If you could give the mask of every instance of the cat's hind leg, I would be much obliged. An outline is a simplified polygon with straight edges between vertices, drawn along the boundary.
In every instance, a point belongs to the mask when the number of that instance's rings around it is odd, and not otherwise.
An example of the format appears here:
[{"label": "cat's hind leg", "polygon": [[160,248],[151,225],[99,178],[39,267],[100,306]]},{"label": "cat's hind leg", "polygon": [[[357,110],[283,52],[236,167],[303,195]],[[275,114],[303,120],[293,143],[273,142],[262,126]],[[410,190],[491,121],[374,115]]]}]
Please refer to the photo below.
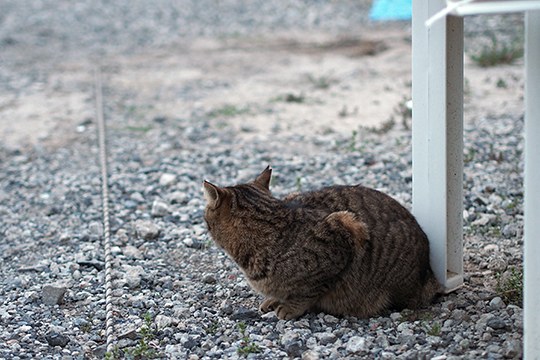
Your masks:
[{"label": "cat's hind leg", "polygon": [[276,310],[276,309],[280,304],[279,300],[276,299],[271,297],[266,297],[261,304],[260,303],[259,310],[263,313],[267,313]]},{"label": "cat's hind leg", "polygon": [[309,310],[312,306],[312,302],[310,300],[309,302],[297,300],[282,302],[272,297],[268,297],[263,300],[258,309],[263,313],[267,313],[275,310],[276,315],[279,319],[286,320],[297,318],[301,316]]},{"label": "cat's hind leg", "polygon": [[289,301],[285,303],[280,303],[275,310],[276,315],[279,319],[284,320],[288,320],[297,318],[305,314],[313,305],[311,301],[307,302],[303,301]]}]

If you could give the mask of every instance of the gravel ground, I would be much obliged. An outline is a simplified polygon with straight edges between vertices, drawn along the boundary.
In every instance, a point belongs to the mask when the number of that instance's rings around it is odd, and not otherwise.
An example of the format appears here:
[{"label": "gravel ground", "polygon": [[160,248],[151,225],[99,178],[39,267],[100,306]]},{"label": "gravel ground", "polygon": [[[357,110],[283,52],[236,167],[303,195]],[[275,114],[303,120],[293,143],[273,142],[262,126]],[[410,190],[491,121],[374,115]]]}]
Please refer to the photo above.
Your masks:
[{"label": "gravel ground", "polygon": [[[470,119],[465,126],[465,286],[423,310],[389,313],[372,319],[338,318],[323,314],[309,314],[295,321],[280,321],[272,314],[261,316],[256,310],[261,297],[251,291],[238,269],[209,239],[202,218],[204,206],[200,182],[205,178],[223,186],[249,180],[270,163],[274,169],[273,191],[278,197],[292,191],[314,189],[325,185],[361,183],[389,193],[410,208],[411,166],[410,131],[399,124],[385,131],[361,129],[347,137],[330,131],[321,135],[290,135],[275,128],[272,134],[257,134],[246,137],[226,126],[226,114],[221,121],[197,111],[186,117],[148,116],[142,111],[124,106],[130,95],[117,91],[109,85],[116,71],[105,68],[105,113],[109,126],[109,152],[114,264],[116,356],[128,358],[251,359],[291,358],[314,359],[371,358],[497,359],[522,357],[522,307],[511,290],[518,289],[522,254],[522,134],[523,120],[520,114]],[[95,122],[88,116],[94,102],[90,81],[77,84],[87,90],[88,112],[64,135],[73,140],[61,147],[0,148],[0,359],[65,359],[104,358],[105,350],[104,257],[102,243],[100,184]],[[243,19],[232,32],[248,31],[257,25],[267,30],[277,26],[308,29],[314,26],[335,30],[366,21],[366,2],[341,1],[329,2],[296,2],[295,9],[282,13],[279,2],[250,2],[248,7],[238,7],[234,1],[221,2],[217,10],[204,1],[174,8],[163,0],[151,10],[145,2],[121,2],[124,6],[102,8],[131,33],[99,31],[99,7],[62,2],[52,11],[49,1],[8,1],[0,19],[0,42],[7,46],[36,45],[32,48],[52,54],[59,45],[69,52],[78,40],[87,50],[95,46],[93,36],[110,38],[110,46],[97,47],[106,53],[119,45],[121,51],[132,51],[137,43],[163,45],[174,32],[169,19],[188,19],[190,26],[177,31],[183,36],[218,33],[230,25],[233,12]],[[18,71],[29,61],[14,50],[13,56],[3,55],[4,90],[24,91],[38,80]],[[72,25],[78,18],[93,28],[81,38],[60,25],[48,26],[51,17]],[[39,81],[48,82],[47,72],[36,71]],[[210,91],[201,84],[197,91]]]}]

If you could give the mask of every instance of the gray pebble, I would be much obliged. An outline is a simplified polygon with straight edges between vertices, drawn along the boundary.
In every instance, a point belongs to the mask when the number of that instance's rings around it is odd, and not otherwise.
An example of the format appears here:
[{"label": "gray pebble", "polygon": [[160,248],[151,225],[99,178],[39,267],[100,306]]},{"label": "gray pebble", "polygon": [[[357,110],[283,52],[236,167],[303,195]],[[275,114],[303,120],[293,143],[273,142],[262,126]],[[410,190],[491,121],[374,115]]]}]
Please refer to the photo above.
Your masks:
[{"label": "gray pebble", "polygon": [[44,304],[51,305],[55,305],[63,303],[64,294],[66,293],[67,287],[59,285],[53,284],[49,284],[42,287],[42,300]]},{"label": "gray pebble", "polygon": [[505,307],[506,306],[502,299],[499,297],[494,297],[490,302],[489,304],[490,308],[495,310],[499,310]]},{"label": "gray pebble", "polygon": [[350,354],[360,354],[368,350],[368,345],[365,338],[364,337],[356,336],[352,336],[347,342],[346,347],[346,351]]},{"label": "gray pebble", "polygon": [[56,346],[65,347],[68,343],[70,338],[61,333],[55,330],[50,330],[45,336],[47,343],[51,346]]},{"label": "gray pebble", "polygon": [[496,330],[503,329],[506,327],[506,324],[504,320],[499,317],[495,316],[494,316],[487,321],[486,325]]},{"label": "gray pebble", "polygon": [[156,226],[153,222],[146,220],[139,220],[135,222],[135,229],[137,234],[139,238],[141,238],[145,240],[152,240],[156,239],[159,235],[160,234],[160,230],[158,226]]},{"label": "gray pebble", "polygon": [[170,213],[170,209],[168,204],[162,200],[157,199],[155,199],[152,205],[151,214],[153,217],[162,217],[167,215]]}]

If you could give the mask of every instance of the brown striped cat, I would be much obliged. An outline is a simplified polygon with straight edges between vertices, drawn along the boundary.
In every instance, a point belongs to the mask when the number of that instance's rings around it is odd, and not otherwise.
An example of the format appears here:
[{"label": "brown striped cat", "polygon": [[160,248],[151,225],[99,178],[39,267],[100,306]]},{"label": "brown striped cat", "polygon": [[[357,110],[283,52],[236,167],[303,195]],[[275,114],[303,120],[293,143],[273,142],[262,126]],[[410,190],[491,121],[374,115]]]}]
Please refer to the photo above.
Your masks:
[{"label": "brown striped cat", "polygon": [[361,186],[334,186],[311,192],[290,194],[283,199],[274,198],[269,189],[271,170],[268,166],[253,182],[229,187],[219,187],[205,181],[203,187],[207,203],[204,216],[212,238],[240,267],[252,287],[266,297],[259,307],[263,313],[274,311],[279,319],[293,319],[309,311],[320,311],[336,315],[350,315],[363,318],[376,315],[387,309],[417,308],[429,304],[441,289],[430,268],[428,239],[411,213],[392,198],[378,191]]}]

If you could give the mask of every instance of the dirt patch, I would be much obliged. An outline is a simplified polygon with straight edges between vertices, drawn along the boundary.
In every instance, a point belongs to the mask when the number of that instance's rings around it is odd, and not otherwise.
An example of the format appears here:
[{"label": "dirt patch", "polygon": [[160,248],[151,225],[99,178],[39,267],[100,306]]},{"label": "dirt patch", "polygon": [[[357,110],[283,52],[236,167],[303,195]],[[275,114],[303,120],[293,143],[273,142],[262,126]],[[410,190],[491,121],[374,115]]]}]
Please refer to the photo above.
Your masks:
[{"label": "dirt patch", "polygon": [[[249,137],[291,133],[309,135],[335,132],[346,135],[361,127],[379,128],[393,119],[399,121],[411,94],[411,47],[409,33],[390,29],[352,36],[338,37],[322,33],[288,33],[266,37],[204,38],[166,49],[146,51],[130,56],[111,56],[101,59],[105,74],[105,84],[113,112],[126,117],[130,126],[147,127],[155,117],[180,118],[208,117],[214,127],[231,127],[244,136]],[[45,145],[62,146],[75,138],[77,131],[83,131],[85,121],[94,117],[91,61],[81,58],[48,65],[48,76],[19,92],[6,92],[0,103],[0,139],[7,148],[40,143]],[[483,115],[496,115],[522,112],[523,77],[521,64],[503,66],[492,69],[481,69],[467,61],[465,90],[466,120]]]}]

